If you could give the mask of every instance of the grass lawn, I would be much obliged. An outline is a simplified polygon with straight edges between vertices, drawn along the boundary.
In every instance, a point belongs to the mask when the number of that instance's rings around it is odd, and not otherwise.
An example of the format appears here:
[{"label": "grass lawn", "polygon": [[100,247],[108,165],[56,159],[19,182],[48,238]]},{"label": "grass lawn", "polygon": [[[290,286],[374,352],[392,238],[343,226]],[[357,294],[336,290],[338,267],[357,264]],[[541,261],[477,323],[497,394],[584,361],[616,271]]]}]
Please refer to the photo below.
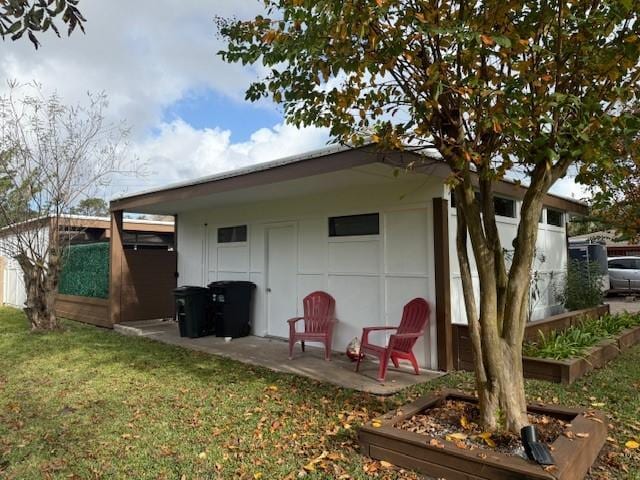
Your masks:
[{"label": "grass lawn", "polygon": [[[69,322],[64,333],[30,334],[21,311],[0,308],[0,479],[80,478],[188,479],[242,478],[251,479],[310,478],[417,478],[413,475],[366,459],[359,455],[354,430],[362,422],[419,395],[441,387],[473,388],[470,374],[455,374],[384,400],[290,375],[280,374],[228,360]],[[593,478],[640,479],[640,457],[637,450],[624,449],[624,442],[640,435],[640,347],[621,355],[608,367],[567,388],[539,381],[526,382],[530,400],[569,405],[600,405],[610,416],[613,429],[604,459]]]}]

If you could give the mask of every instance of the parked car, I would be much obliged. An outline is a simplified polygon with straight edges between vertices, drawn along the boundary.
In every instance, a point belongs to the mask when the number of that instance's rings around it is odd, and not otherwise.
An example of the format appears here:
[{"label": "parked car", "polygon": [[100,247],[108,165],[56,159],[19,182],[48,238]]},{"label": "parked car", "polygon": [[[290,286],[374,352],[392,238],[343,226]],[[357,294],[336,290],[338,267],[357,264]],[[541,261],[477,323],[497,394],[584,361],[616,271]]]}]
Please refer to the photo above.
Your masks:
[{"label": "parked car", "polygon": [[626,256],[624,257],[612,257],[608,259],[608,264],[610,287],[610,291],[640,291],[640,257],[636,256]]}]

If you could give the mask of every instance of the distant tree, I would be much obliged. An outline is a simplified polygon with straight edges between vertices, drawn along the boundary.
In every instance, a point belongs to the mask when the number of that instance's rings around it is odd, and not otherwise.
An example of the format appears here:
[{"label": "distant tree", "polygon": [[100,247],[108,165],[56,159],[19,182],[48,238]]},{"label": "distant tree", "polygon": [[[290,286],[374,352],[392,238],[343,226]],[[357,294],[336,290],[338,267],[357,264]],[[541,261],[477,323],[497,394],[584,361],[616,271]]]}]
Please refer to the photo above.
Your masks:
[{"label": "distant tree", "polygon": [[[457,249],[483,428],[493,430],[500,428],[516,433],[528,423],[522,366],[522,346],[527,317],[532,265],[545,193],[572,168],[608,171],[618,158],[637,156],[640,96],[640,11],[636,0],[599,0],[587,2],[508,0],[265,0],[266,14],[244,21],[220,21],[220,32],[229,44],[221,54],[226,61],[258,65],[262,76],[248,87],[246,95],[251,101],[269,97],[282,104],[288,122],[297,126],[328,127],[335,141],[355,146],[372,140],[382,150],[412,150],[422,154],[435,151],[452,172],[447,182],[455,190],[457,214]],[[506,174],[528,179],[520,209],[512,260],[506,265],[494,204],[496,185]],[[414,168],[434,161],[425,155],[405,167]],[[475,294],[476,272],[480,295]]]},{"label": "distant tree", "polygon": [[15,258],[22,269],[27,296],[25,312],[33,330],[51,330],[60,327],[54,308],[65,238],[58,234],[61,228],[61,217],[83,197],[90,197],[110,182],[112,174],[126,172],[126,130],[122,126],[106,123],[104,115],[108,100],[104,94],[90,95],[88,105],[66,106],[56,95],[44,96],[38,87],[11,85],[10,93],[0,98],[0,219],[4,226],[0,240],[0,253],[6,257]]},{"label": "distant tree", "polygon": [[70,213],[74,215],[101,216],[107,216],[109,212],[109,208],[107,203],[104,199],[96,197],[88,198],[82,200],[76,205],[70,209]]},{"label": "distant tree", "polygon": [[50,29],[60,38],[60,32],[55,23],[55,18],[61,16],[63,21],[67,26],[68,36],[77,28],[84,32],[84,24],[86,20],[77,7],[79,0],[0,0],[0,34],[4,40],[7,36],[14,41],[20,39],[25,33],[36,49],[39,47],[40,43],[34,32],[45,32]]}]

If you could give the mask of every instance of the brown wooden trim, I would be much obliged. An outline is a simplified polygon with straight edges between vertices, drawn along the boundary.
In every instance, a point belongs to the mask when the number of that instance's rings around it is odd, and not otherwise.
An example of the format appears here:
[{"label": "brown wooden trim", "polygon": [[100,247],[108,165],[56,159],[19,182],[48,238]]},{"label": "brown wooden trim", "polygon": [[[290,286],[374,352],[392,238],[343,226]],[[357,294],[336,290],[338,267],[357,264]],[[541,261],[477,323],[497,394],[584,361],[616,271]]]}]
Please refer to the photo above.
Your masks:
[{"label": "brown wooden trim", "polygon": [[109,317],[109,299],[94,298],[59,294],[56,297],[56,315],[60,317],[104,327],[112,328],[112,324]]},{"label": "brown wooden trim", "polygon": [[[604,444],[607,435],[606,418],[601,412],[551,406],[527,405],[528,411],[558,418],[571,424],[565,430],[568,436],[560,435],[551,446],[557,469],[549,473],[539,466],[520,457],[489,451],[483,456],[478,454],[478,450],[458,449],[453,442],[439,439],[438,446],[429,444],[432,437],[399,429],[397,425],[419,412],[450,399],[477,403],[477,398],[454,391],[446,390],[440,393],[426,396],[374,420],[359,429],[358,436],[362,452],[376,459],[388,461],[400,467],[414,469],[433,477],[445,476],[450,480],[488,479],[493,480],[512,480],[516,478],[528,480],[578,480],[584,477]],[[587,434],[577,436],[577,432]]]},{"label": "brown wooden trim", "polygon": [[452,346],[453,338],[451,320],[451,294],[450,281],[449,228],[448,223],[449,213],[448,200],[441,198],[433,198],[434,245],[436,315],[437,343],[438,369],[445,371],[453,370],[454,366]]},{"label": "brown wooden trim", "polygon": [[355,149],[331,153],[317,157],[311,158],[236,175],[231,174],[227,177],[146,193],[113,200],[110,205],[112,210],[124,210],[133,211],[137,208],[155,204],[187,199],[195,197],[230,191],[323,174],[378,162],[383,160],[381,153],[363,149]]},{"label": "brown wooden trim", "polygon": [[122,286],[124,257],[123,238],[123,210],[111,211],[111,223],[110,228],[111,232],[110,245],[110,277],[109,300],[109,316],[111,324],[119,323],[121,318],[121,304]]},{"label": "brown wooden trim", "polygon": [[[382,163],[414,172],[445,179],[451,175],[449,167],[442,161],[435,159],[428,159],[413,152],[381,151],[369,146],[343,151],[335,152],[252,171],[236,174],[232,172],[226,177],[208,180],[204,179],[198,182],[130,196],[114,200],[110,204],[111,210],[124,210],[133,211],[137,208],[207,195],[280,182],[343,170],[373,163]],[[548,194],[543,201],[545,205],[565,211],[586,214],[588,209],[584,204]],[[527,187],[504,180],[495,183],[495,192],[520,199],[524,197]]]}]

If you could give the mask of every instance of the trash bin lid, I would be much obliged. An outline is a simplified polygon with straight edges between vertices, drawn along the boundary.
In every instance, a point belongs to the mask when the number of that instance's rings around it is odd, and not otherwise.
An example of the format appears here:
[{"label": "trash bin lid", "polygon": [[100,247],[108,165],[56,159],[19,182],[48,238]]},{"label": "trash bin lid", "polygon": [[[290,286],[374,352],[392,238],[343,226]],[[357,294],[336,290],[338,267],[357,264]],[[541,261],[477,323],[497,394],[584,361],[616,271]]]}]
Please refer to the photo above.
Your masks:
[{"label": "trash bin lid", "polygon": [[197,286],[182,286],[177,288],[173,289],[173,293],[176,294],[188,294],[207,293],[208,289],[203,287]]},{"label": "trash bin lid", "polygon": [[250,288],[254,288],[257,286],[253,282],[247,281],[228,281],[222,280],[224,281],[216,281],[208,284],[208,288],[221,287],[229,287]]}]

